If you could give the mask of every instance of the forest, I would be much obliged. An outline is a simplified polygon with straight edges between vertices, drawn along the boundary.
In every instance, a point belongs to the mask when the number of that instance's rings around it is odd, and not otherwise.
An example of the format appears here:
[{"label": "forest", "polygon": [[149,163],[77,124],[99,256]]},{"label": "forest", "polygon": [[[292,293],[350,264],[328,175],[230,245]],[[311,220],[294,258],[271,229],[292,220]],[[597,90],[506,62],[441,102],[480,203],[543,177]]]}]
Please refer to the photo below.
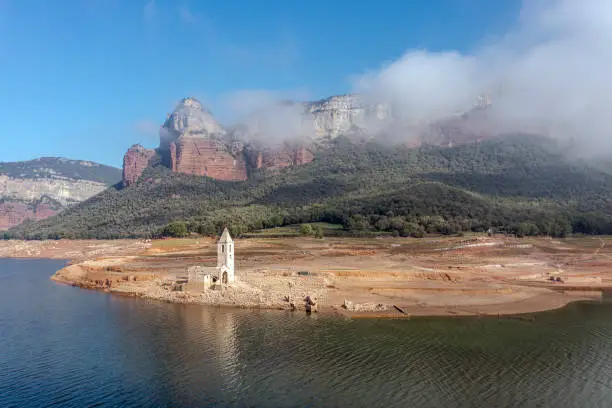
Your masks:
[{"label": "forest", "polygon": [[561,237],[571,234],[612,234],[612,176],[602,168],[573,158],[554,140],[532,135],[507,135],[496,139],[452,147],[427,146],[412,148],[383,145],[372,142],[357,144],[339,136],[328,149],[318,151],[312,163],[275,172],[254,171],[247,182],[230,182],[170,172],[167,168],[158,165],[146,169],[138,183],[127,188],[115,186],[53,217],[37,222],[27,222],[4,233],[4,238],[35,239],[85,238],[104,239],[173,235],[176,222],[180,223],[180,233],[216,234],[226,225],[237,236],[265,228],[316,222],[340,224],[346,232],[356,235],[380,233],[419,237],[428,234],[454,234],[470,231],[494,230],[519,236],[542,235]]}]

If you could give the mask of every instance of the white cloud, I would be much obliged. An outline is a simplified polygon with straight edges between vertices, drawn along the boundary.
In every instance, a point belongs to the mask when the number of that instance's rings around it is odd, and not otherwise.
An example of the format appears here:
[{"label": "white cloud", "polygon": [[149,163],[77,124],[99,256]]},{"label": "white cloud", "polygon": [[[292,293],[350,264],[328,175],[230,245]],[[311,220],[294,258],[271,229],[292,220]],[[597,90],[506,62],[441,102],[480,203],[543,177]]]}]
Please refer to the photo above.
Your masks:
[{"label": "white cloud", "polygon": [[456,52],[429,52],[425,50],[409,50],[398,60],[383,67],[379,71],[359,76],[354,82],[354,90],[363,93],[372,99],[391,102],[396,113],[408,121],[432,120],[464,110],[482,93],[490,94],[493,105],[493,113],[500,124],[509,128],[543,126],[554,135],[581,137],[587,145],[612,147],[608,109],[612,106],[612,77],[609,72],[612,61],[612,2],[605,0],[591,0],[584,2],[576,0],[525,2],[517,25],[503,38],[467,54]]},{"label": "white cloud", "polygon": [[292,101],[302,101],[308,99],[310,93],[304,89],[273,91],[253,89],[254,90],[241,90],[230,93],[224,96],[220,102],[224,113],[236,124],[246,125],[249,130],[247,137],[251,140],[268,144],[307,138],[313,135],[312,123],[306,120],[303,114],[304,108],[302,104],[286,103]]}]

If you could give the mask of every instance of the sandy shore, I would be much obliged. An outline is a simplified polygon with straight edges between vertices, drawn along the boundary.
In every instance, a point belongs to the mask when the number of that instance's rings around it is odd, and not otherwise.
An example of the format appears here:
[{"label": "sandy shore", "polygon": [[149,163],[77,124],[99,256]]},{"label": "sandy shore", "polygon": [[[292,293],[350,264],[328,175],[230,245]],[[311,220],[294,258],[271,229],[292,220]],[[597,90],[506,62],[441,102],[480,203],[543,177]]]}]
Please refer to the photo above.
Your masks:
[{"label": "sandy shore", "polygon": [[247,239],[235,241],[237,283],[216,290],[204,289],[201,283],[181,283],[187,267],[193,265],[214,266],[216,261],[215,241],[207,238],[150,241],[136,240],[101,241],[0,241],[0,257],[46,258],[69,259],[71,263],[51,277],[55,281],[80,287],[171,302],[238,307],[304,310],[303,299],[307,296],[315,298],[321,313],[353,317],[399,317],[422,316],[502,315],[534,312],[559,308],[573,301],[601,298],[601,291],[612,287],[612,252],[607,238],[574,238],[561,240],[471,236],[415,239],[407,238],[362,239],[332,238]]}]

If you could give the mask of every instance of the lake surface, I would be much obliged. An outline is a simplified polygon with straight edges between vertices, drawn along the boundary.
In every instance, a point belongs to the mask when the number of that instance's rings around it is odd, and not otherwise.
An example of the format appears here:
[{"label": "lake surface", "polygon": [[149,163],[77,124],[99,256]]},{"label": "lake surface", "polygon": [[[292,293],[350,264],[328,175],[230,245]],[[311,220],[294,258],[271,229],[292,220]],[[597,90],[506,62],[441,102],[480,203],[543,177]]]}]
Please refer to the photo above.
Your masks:
[{"label": "lake surface", "polygon": [[64,263],[51,260],[0,260],[0,407],[65,406],[69,407],[108,406],[381,407],[612,407],[612,301],[577,303],[558,311],[536,314],[534,320],[467,318],[428,318],[409,320],[344,320],[286,312],[234,310],[169,304],[110,295],[57,284],[47,278]]}]

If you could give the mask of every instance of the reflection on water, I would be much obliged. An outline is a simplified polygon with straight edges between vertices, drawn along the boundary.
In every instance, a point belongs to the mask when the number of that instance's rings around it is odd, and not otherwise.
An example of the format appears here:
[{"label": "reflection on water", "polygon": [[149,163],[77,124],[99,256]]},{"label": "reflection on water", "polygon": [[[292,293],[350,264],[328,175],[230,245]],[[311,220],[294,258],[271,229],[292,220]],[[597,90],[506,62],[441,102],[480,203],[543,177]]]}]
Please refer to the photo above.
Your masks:
[{"label": "reflection on water", "polygon": [[117,297],[56,284],[47,277],[63,263],[49,260],[0,260],[0,406],[47,406],[53,404],[78,407],[99,404],[110,406],[247,406],[270,407],[298,406],[353,407],[391,406],[446,407],[559,407],[612,406],[612,303],[608,297],[597,303],[577,303],[559,311],[536,314],[534,320],[459,318],[438,318],[407,320],[339,320],[286,312],[237,310],[168,304],[138,299]]}]

